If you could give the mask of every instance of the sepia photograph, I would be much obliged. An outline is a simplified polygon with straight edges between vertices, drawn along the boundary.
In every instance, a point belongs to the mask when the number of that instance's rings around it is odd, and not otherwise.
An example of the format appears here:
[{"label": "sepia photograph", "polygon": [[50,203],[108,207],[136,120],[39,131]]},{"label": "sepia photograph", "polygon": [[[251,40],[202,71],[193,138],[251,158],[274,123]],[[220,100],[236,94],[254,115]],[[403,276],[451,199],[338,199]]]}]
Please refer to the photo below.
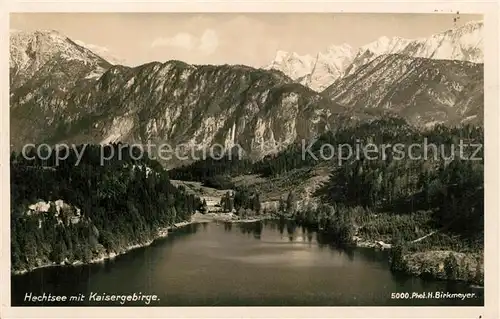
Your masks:
[{"label": "sepia photograph", "polygon": [[178,13],[174,12],[14,12],[9,17],[10,224],[10,307],[314,307],[380,307],[384,306],[485,307],[485,117],[485,16],[457,11],[423,13],[273,12]]}]

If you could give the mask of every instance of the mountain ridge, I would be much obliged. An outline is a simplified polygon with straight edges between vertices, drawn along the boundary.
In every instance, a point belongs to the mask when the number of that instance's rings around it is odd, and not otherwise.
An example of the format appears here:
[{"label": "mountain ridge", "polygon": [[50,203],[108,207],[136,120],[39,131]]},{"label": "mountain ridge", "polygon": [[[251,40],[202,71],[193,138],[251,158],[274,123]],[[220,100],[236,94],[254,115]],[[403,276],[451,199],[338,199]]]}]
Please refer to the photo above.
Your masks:
[{"label": "mountain ridge", "polygon": [[[79,143],[83,142],[106,143],[118,142],[147,143],[168,143],[173,147],[181,144],[198,151],[213,144],[239,144],[250,153],[255,151],[264,155],[277,150],[272,148],[259,150],[257,146],[263,143],[284,147],[299,138],[308,138],[325,130],[335,115],[342,112],[342,108],[308,88],[296,83],[279,71],[269,71],[241,65],[191,65],[180,61],[172,60],[165,63],[153,62],[135,67],[105,64],[101,66],[92,62],[95,54],[83,50],[89,55],[76,60],[59,54],[81,49],[75,42],[64,41],[65,47],[54,46],[48,55],[42,54],[45,62],[31,71],[29,80],[11,82],[11,128],[12,144],[18,146],[35,141]],[[102,73],[90,78],[94,67]]]},{"label": "mountain ridge", "polygon": [[89,71],[93,71],[97,74],[102,74],[111,64],[98,55],[86,48],[79,45],[69,38],[54,30],[46,30],[29,32],[27,31],[14,30],[10,32],[10,57],[9,62],[11,86],[21,86],[42,67],[47,63],[55,60],[59,57],[63,62],[73,61],[77,64],[83,64],[89,67]]},{"label": "mountain ridge", "polygon": [[484,89],[483,64],[464,61],[431,59],[425,58],[412,58],[403,54],[391,54],[380,56],[359,68],[356,72],[338,80],[321,93],[338,103],[347,107],[358,108],[390,109],[414,124],[421,126],[429,125],[434,122],[438,123],[459,124],[467,118],[481,125],[483,119]]},{"label": "mountain ridge", "polygon": [[[11,33],[11,91],[10,95],[11,137],[14,149],[26,143],[96,143],[105,144],[114,142],[168,144],[173,147],[184,146],[184,152],[199,152],[216,144],[229,147],[240,144],[250,156],[260,157],[277,152],[301,139],[309,139],[329,130],[393,113],[408,119],[415,125],[424,126],[434,121],[454,124],[464,118],[480,123],[482,116],[482,65],[449,60],[445,61],[411,57],[407,55],[383,55],[362,66],[351,74],[338,79],[321,93],[295,81],[282,71],[273,69],[260,69],[244,65],[192,65],[182,61],[152,62],[135,67],[113,65],[94,53],[58,33],[34,32],[30,40],[22,33]],[[404,107],[409,100],[412,108]]]},{"label": "mountain ridge", "polygon": [[[356,69],[383,54],[404,54],[414,57],[421,57],[439,59],[459,60],[482,63],[484,58],[482,44],[484,22],[481,20],[476,21],[470,21],[459,27],[449,29],[430,36],[413,39],[406,39],[398,36],[392,37],[382,36],[376,40],[362,46],[356,50],[347,44],[337,46],[333,45],[329,47],[350,47],[351,50],[340,53],[332,58],[319,58],[320,53],[316,54],[316,62],[313,55],[307,54],[302,56],[293,52],[279,51],[273,61],[264,68],[269,69],[274,68],[282,71],[293,79],[319,92],[326,88],[336,80],[344,76],[352,74]],[[319,61],[325,65],[335,64],[333,60],[344,60],[343,67],[331,72],[317,71],[313,69],[313,65]],[[295,72],[296,67],[301,72]],[[317,79],[312,81],[306,79]]]}]

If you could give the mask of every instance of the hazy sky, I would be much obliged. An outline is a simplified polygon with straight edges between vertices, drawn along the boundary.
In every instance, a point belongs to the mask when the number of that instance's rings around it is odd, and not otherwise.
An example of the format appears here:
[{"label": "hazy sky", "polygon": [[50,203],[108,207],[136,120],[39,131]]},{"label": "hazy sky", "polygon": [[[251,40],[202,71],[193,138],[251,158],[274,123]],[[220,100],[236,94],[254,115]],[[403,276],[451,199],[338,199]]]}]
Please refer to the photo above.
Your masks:
[{"label": "hazy sky", "polygon": [[[427,36],[452,28],[455,15],[443,14],[384,14],[338,13],[262,13],[248,14],[218,13],[196,14],[174,13],[19,13],[10,15],[11,28],[25,30],[37,30],[50,29],[59,31],[73,40],[79,40],[89,44],[105,47],[114,55],[125,60],[132,65],[153,61],[164,61],[175,59],[196,64],[245,64],[258,67],[266,65],[273,59],[277,50],[294,51],[300,54],[315,54],[326,49],[330,45],[349,44],[355,48],[375,40],[381,36],[398,36],[408,38]],[[459,25],[469,21],[482,19],[481,15],[460,15]]]}]

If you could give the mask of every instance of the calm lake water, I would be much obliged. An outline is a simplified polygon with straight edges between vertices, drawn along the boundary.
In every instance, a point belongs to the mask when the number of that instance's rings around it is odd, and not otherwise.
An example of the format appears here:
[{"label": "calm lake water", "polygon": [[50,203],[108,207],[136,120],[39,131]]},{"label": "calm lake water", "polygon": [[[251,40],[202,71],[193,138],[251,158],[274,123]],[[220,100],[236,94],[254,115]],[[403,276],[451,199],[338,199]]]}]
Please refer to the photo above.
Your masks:
[{"label": "calm lake water", "polygon": [[[409,276],[396,276],[389,271],[386,253],[367,248],[343,249],[330,245],[328,240],[315,232],[288,224],[267,221],[243,224],[215,223],[195,224],[176,230],[166,238],[158,240],[148,247],[138,249],[101,264],[77,266],[42,268],[24,275],[12,276],[12,306],[26,305],[41,306],[71,305],[112,306],[120,305],[120,301],[97,301],[96,295],[126,295],[130,294],[157,295],[157,301],[150,301],[149,306],[318,306],[355,306],[414,305],[479,305],[484,305],[483,290],[471,288],[464,284],[433,280],[425,280]],[[447,298],[411,299],[391,299],[391,293],[430,293],[441,292],[462,293],[473,292],[479,297],[461,300]],[[26,293],[34,295],[84,296],[84,301],[60,302],[24,302]],[[146,301],[125,301],[125,306],[144,306]]]}]

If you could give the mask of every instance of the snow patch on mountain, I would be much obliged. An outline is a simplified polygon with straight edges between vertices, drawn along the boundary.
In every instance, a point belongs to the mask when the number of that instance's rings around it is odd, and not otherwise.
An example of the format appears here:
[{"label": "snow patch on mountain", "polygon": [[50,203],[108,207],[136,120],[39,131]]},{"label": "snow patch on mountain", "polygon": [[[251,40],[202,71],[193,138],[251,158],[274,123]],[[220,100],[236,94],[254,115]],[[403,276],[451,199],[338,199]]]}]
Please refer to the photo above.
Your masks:
[{"label": "snow patch on mountain", "polygon": [[403,49],[412,41],[410,40],[399,37],[390,38],[383,36],[376,40],[360,48],[359,52],[364,52],[368,50],[378,56],[385,54],[388,54],[400,52]]},{"label": "snow patch on mountain", "polygon": [[420,57],[436,59],[455,60],[467,61],[477,63],[484,63],[483,44],[483,39],[484,25],[483,21],[474,21],[467,23],[462,27],[455,29],[450,29],[444,32],[432,36],[428,38],[422,38],[414,40],[403,49],[400,53],[416,57]]},{"label": "snow patch on mountain", "polygon": [[292,79],[317,91],[321,91],[342,75],[344,70],[350,63],[354,57],[355,51],[349,44],[343,44],[338,46],[333,45],[327,48],[325,52],[320,52],[314,56],[308,54],[304,55],[300,55],[294,52],[278,51],[272,63],[264,69],[275,69],[281,71]]},{"label": "snow patch on mountain", "polygon": [[94,73],[105,70],[109,65],[103,58],[86,48],[79,45],[70,39],[56,31],[52,30],[32,31],[10,30],[10,58],[9,62],[11,83],[16,80],[18,87],[27,81],[36,73],[43,68],[49,69],[48,65],[55,65],[67,62],[75,63],[74,68],[77,69],[79,65],[87,66],[90,71]]},{"label": "snow patch on mountain", "polygon": [[17,67],[23,66],[30,62],[34,59],[37,64],[42,64],[57,55],[69,59],[77,59],[85,62],[91,64],[95,63],[99,58],[96,54],[85,48],[80,46],[68,38],[56,31],[50,30],[36,31],[32,32],[16,30],[10,30],[10,67]]},{"label": "snow patch on mountain", "polygon": [[274,60],[270,66],[266,67],[266,69],[275,69],[281,71],[294,80],[302,78],[310,73],[314,65],[315,57],[308,55],[300,55],[294,52],[288,52],[279,50],[277,52]]},{"label": "snow patch on mountain", "polygon": [[374,41],[362,46],[356,50],[347,44],[337,46],[333,45],[328,48],[326,52],[321,52],[314,55],[307,54],[302,55],[292,52],[278,51],[273,61],[264,69],[275,69],[281,71],[292,79],[317,91],[322,91],[338,79],[352,74],[360,68],[380,56],[390,54],[402,54],[412,57],[416,57],[436,59],[467,61],[477,63],[483,63],[483,21],[471,21],[460,27],[450,29],[429,37],[414,39],[407,39],[399,37],[391,37],[383,36]]}]

